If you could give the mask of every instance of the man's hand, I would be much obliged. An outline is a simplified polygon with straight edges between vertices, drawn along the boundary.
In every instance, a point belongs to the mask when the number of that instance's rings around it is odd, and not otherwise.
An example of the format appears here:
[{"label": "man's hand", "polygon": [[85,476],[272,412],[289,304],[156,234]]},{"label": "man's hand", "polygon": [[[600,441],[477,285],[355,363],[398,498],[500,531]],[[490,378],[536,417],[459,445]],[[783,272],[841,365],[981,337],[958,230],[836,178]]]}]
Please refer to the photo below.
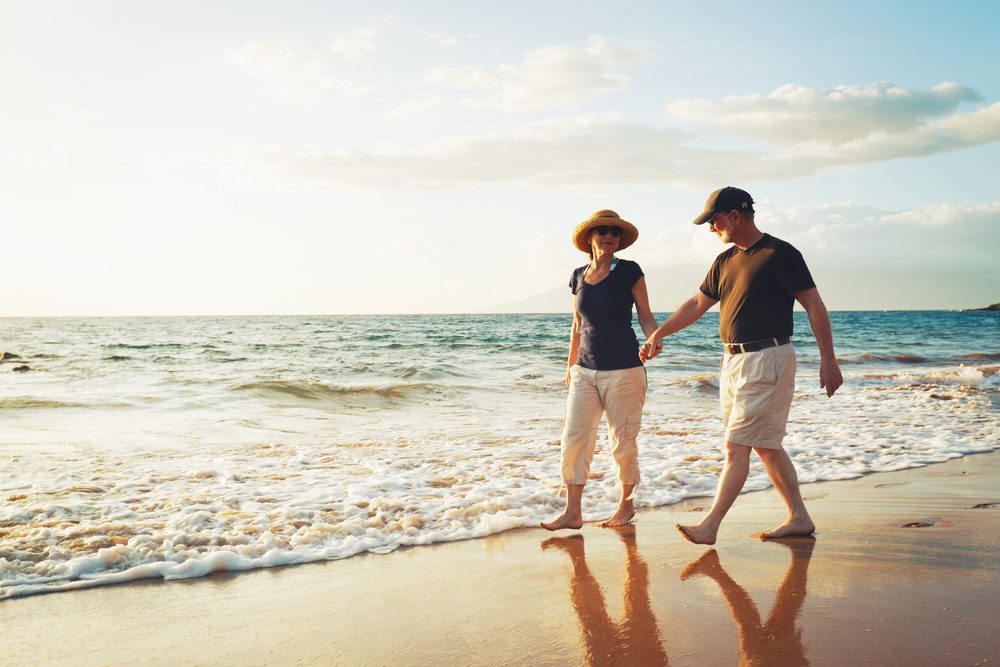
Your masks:
[{"label": "man's hand", "polygon": [[654,335],[649,337],[645,343],[641,346],[639,354],[640,358],[644,363],[659,355],[663,350],[663,341]]},{"label": "man's hand", "polygon": [[843,377],[836,359],[828,362],[821,361],[820,368],[820,384],[821,388],[825,388],[828,397],[832,397],[837,390],[843,385]]}]

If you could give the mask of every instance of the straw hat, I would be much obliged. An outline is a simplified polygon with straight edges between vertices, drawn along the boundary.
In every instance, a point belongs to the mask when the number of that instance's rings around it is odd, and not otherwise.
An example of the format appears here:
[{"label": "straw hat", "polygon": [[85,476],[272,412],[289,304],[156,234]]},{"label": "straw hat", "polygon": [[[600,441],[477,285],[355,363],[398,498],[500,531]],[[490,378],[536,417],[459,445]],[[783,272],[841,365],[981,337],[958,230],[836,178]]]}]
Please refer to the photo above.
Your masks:
[{"label": "straw hat", "polygon": [[573,233],[573,244],[582,251],[589,254],[591,250],[589,236],[591,230],[599,226],[610,226],[619,227],[622,231],[618,250],[624,249],[631,245],[638,239],[638,229],[630,223],[620,218],[618,214],[611,210],[600,210],[591,215],[587,220],[577,226]]}]

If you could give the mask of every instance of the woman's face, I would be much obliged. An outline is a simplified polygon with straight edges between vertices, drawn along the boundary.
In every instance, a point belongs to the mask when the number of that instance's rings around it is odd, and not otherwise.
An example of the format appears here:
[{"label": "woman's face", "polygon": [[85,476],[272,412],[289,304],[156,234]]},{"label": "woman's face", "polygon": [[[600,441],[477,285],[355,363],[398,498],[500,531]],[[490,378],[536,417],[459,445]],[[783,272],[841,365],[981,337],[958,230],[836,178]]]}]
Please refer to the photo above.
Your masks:
[{"label": "woman's face", "polygon": [[608,226],[599,226],[590,231],[590,240],[593,256],[600,252],[607,255],[614,252],[619,248],[620,242],[621,228]]}]

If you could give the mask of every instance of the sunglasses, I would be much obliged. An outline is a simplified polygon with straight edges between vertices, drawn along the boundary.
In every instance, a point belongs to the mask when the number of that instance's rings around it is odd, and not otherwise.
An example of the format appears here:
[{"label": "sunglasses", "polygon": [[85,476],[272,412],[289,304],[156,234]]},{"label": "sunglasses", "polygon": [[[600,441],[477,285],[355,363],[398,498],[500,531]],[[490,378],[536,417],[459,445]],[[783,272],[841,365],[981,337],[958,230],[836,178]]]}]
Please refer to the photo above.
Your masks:
[{"label": "sunglasses", "polygon": [[603,236],[610,234],[612,236],[616,238],[620,237],[622,231],[620,227],[599,226],[592,228],[598,235]]},{"label": "sunglasses", "polygon": [[723,216],[728,215],[729,211],[721,212],[716,213],[707,221],[710,228],[716,224]]}]

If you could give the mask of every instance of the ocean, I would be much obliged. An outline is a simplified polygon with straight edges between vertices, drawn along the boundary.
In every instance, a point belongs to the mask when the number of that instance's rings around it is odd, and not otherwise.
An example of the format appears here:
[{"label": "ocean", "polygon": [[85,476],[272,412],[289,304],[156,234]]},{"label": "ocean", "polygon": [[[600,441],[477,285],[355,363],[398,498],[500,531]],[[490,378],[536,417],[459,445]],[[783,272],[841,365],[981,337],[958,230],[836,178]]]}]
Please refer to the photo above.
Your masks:
[{"label": "ocean", "polygon": [[[148,578],[191,578],[222,570],[242,570],[390,552],[400,547],[474,538],[538,523],[562,510],[558,447],[566,395],[563,383],[571,317],[567,314],[162,318],[0,318],[0,594],[0,599]],[[843,479],[924,465],[1000,447],[1000,313],[934,312],[837,312],[830,314],[846,384],[829,400],[818,385],[818,357],[805,314],[796,313],[794,338],[799,360],[796,391],[785,444],[803,482]],[[717,314],[711,312],[695,325],[667,339],[664,353],[648,365],[649,389],[639,443],[642,480],[636,495],[637,507],[652,507],[712,494],[723,459],[717,388],[720,357]],[[617,501],[616,479],[603,431],[583,504],[587,519],[607,516]],[[754,462],[746,490],[770,485],[759,461]]]}]

